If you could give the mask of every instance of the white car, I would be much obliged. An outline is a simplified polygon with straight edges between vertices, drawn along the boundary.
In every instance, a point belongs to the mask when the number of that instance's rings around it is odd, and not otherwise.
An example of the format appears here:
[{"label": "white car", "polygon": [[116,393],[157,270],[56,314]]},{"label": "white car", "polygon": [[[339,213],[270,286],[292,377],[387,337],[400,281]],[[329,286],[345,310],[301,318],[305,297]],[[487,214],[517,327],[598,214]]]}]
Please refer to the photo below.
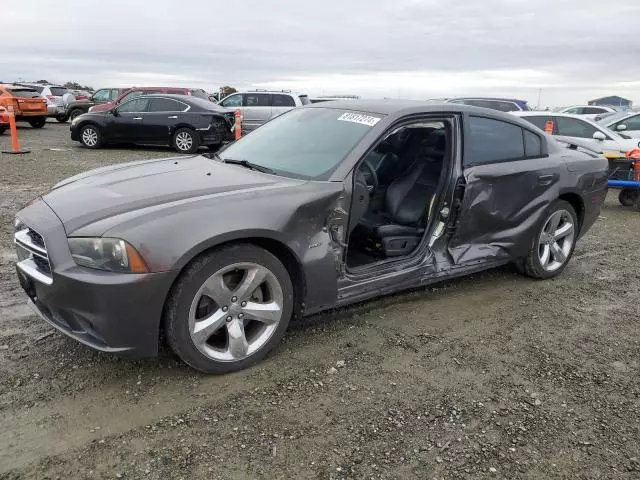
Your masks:
[{"label": "white car", "polygon": [[615,113],[616,111],[614,108],[605,106],[579,105],[575,106],[561,107],[553,110],[554,112],[561,113],[565,113],[575,115],[577,115],[593,120],[599,115],[607,113]]},{"label": "white car", "polygon": [[518,116],[562,140],[581,146],[585,146],[604,153],[624,154],[629,151],[640,147],[640,142],[636,139],[625,138],[613,131],[595,122],[578,115],[574,115],[556,112],[542,111],[543,112],[531,111],[527,112],[510,112]]},{"label": "white car", "polygon": [[623,136],[626,137],[640,138],[640,111],[627,111],[625,112],[619,112],[613,115],[605,117],[597,122],[600,125],[617,132]]}]

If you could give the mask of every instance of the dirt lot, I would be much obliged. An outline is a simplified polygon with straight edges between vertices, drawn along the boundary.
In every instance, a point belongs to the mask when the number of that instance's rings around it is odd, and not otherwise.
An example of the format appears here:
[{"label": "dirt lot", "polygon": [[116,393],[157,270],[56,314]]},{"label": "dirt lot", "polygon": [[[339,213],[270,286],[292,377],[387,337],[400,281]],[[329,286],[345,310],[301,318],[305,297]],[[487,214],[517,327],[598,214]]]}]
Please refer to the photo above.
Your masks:
[{"label": "dirt lot", "polygon": [[[542,282],[525,278],[506,268],[317,316],[294,324],[284,342],[259,366],[237,374],[216,377],[197,374],[167,355],[158,360],[131,362],[90,350],[55,332],[28,311],[13,271],[12,218],[21,205],[65,176],[98,166],[135,159],[172,155],[171,150],[128,149],[84,150],[69,140],[67,126],[50,123],[42,130],[20,129],[21,140],[33,153],[20,157],[0,156],[0,463],[0,479],[61,478],[189,479],[194,478],[496,478],[519,479],[578,478],[591,479],[640,478],[640,296],[640,213],[619,206],[612,191],[599,221],[579,244],[571,264],[558,280]],[[7,133],[0,138],[0,151],[9,144]]]}]

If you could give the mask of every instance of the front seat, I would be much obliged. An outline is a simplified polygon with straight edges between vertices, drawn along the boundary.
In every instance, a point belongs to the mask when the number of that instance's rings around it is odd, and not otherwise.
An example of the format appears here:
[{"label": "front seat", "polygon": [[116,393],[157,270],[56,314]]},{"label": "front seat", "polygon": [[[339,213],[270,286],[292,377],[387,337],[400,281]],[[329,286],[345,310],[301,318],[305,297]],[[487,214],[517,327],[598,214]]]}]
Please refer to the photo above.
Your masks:
[{"label": "front seat", "polygon": [[384,209],[378,212],[365,214],[358,226],[361,230],[361,234],[368,238],[370,248],[386,257],[400,256],[409,254],[419,243],[424,233],[424,220],[431,207],[438,186],[444,153],[445,139],[444,135],[439,134],[430,137],[423,142],[421,150],[416,159],[403,174],[389,185],[385,197]]}]

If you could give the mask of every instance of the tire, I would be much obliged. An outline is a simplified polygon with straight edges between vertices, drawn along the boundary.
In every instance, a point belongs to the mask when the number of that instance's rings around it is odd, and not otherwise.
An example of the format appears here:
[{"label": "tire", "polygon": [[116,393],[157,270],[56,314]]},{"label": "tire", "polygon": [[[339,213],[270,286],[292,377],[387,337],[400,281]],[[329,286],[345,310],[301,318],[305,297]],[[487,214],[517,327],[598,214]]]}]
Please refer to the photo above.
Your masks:
[{"label": "tire", "polygon": [[180,153],[195,153],[198,149],[200,145],[200,141],[194,130],[190,128],[179,128],[175,133],[173,137],[172,144],[175,149]]},{"label": "tire", "polygon": [[102,147],[102,136],[99,129],[96,125],[92,124],[87,124],[82,127],[80,131],[80,141],[86,148],[96,149]]},{"label": "tire", "polygon": [[[283,337],[292,315],[294,301],[291,277],[281,261],[268,251],[250,244],[234,244],[199,256],[188,265],[172,288],[164,310],[163,319],[167,341],[172,350],[187,364],[200,372],[221,374],[241,370],[259,362]],[[204,317],[210,319],[207,327],[197,327]],[[210,297],[204,293],[207,281],[213,290],[209,290]],[[260,315],[265,317],[261,320],[255,320]],[[261,283],[255,278],[264,278]]]},{"label": "tire", "polygon": [[618,199],[621,205],[628,207],[633,206],[637,201],[640,195],[638,190],[628,189],[622,189],[619,194]]},{"label": "tire", "polygon": [[84,113],[86,113],[79,109],[74,109],[69,112],[69,120],[73,120],[78,116]]},{"label": "tire", "polygon": [[[562,273],[569,261],[574,251],[579,226],[577,216],[571,204],[562,200],[557,200],[551,204],[531,241],[531,247],[529,253],[520,266],[520,270],[526,275],[538,279],[547,279],[552,278]],[[557,232],[563,231],[563,235],[549,236],[548,231],[551,229]],[[559,222],[554,229],[552,222],[559,218]],[[571,224],[569,228],[565,226]]]},{"label": "tire", "polygon": [[56,120],[61,123],[64,123],[68,121],[69,117],[68,115],[61,115],[56,117]]},{"label": "tire", "polygon": [[30,120],[29,123],[33,128],[42,128],[45,126],[46,122],[46,117],[37,117],[37,118]]},{"label": "tire", "polygon": [[0,135],[2,135],[7,129],[8,128],[4,126],[0,126]]}]

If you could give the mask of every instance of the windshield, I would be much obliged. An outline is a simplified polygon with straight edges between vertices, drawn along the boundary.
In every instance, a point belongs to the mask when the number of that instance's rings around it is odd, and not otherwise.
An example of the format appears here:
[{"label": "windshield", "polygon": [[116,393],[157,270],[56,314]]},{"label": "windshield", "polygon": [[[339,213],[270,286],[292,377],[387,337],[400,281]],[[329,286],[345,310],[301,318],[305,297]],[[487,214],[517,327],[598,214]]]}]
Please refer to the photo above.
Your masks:
[{"label": "windshield", "polygon": [[267,123],[228,147],[219,155],[224,159],[243,160],[272,170],[279,174],[296,178],[319,179],[327,179],[329,175],[381,117],[377,114],[359,113],[327,108],[299,108],[282,115]]}]

